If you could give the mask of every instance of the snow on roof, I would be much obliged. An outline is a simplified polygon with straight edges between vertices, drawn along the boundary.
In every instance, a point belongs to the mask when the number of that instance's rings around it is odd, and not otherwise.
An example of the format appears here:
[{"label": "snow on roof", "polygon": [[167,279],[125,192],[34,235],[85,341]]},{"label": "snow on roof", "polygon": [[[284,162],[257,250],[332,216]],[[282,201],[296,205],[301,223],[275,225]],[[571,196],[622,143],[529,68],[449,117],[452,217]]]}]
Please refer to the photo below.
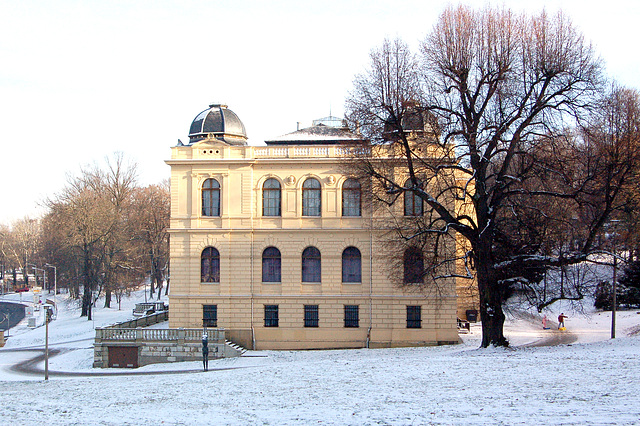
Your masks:
[{"label": "snow on roof", "polygon": [[299,143],[308,144],[313,143],[332,144],[348,142],[354,142],[363,140],[361,136],[355,134],[343,128],[338,128],[321,124],[306,128],[265,141],[266,145],[273,144],[286,144]]}]

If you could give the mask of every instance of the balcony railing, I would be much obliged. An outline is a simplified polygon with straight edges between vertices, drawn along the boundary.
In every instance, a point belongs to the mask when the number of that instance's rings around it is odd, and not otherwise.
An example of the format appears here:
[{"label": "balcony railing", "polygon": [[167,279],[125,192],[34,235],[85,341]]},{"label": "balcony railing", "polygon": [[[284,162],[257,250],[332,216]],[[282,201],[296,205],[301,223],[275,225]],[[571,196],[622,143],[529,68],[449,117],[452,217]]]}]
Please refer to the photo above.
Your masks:
[{"label": "balcony railing", "polygon": [[[96,331],[96,341],[129,342],[141,341],[152,342],[168,342],[172,341],[190,343],[201,342],[203,333],[203,329],[185,329],[181,328],[175,329],[153,329],[131,328],[98,328]],[[207,332],[209,342],[224,342],[225,337],[225,333],[223,329],[208,329]]]},{"label": "balcony railing", "polygon": [[356,154],[361,154],[369,152],[367,148],[361,148],[338,146],[288,146],[284,147],[278,146],[268,146],[266,147],[254,147],[254,154],[256,158],[321,158],[344,157]]}]

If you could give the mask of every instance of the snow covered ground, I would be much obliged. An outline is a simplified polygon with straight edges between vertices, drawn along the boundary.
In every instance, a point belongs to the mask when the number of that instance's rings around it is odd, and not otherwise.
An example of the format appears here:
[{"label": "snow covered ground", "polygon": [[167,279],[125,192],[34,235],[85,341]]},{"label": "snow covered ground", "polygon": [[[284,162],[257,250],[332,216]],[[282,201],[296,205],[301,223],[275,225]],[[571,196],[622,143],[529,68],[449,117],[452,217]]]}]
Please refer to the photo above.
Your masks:
[{"label": "snow covered ground", "polygon": [[[244,357],[210,362],[210,372],[203,373],[198,362],[147,366],[134,371],[153,374],[127,376],[72,377],[52,375],[46,383],[41,375],[22,375],[9,370],[10,366],[38,355],[44,340],[44,326],[30,330],[24,322],[12,330],[6,346],[0,350],[0,394],[2,398],[0,424],[22,425],[41,424],[55,425],[94,424],[112,425],[147,424],[325,424],[332,425],[391,424],[395,425],[540,424],[572,424],[579,425],[640,424],[640,316],[636,311],[618,312],[617,339],[610,340],[610,313],[578,314],[566,308],[568,332],[576,334],[577,343],[547,347],[528,347],[523,345],[539,342],[555,330],[542,330],[539,320],[526,316],[509,319],[505,331],[514,349],[478,349],[481,329],[474,323],[470,334],[462,335],[463,344],[443,347],[361,350],[247,352]],[[142,300],[139,294],[123,303],[122,310],[97,308],[94,322],[79,317],[79,309],[74,302],[62,300],[57,320],[49,325],[51,347],[67,351],[49,360],[50,371],[115,373],[129,370],[91,368],[93,328],[130,318],[133,304]],[[154,374],[161,371],[190,371],[176,374]],[[1,300],[17,299],[19,295],[9,295]],[[553,321],[559,312],[547,314]]]}]

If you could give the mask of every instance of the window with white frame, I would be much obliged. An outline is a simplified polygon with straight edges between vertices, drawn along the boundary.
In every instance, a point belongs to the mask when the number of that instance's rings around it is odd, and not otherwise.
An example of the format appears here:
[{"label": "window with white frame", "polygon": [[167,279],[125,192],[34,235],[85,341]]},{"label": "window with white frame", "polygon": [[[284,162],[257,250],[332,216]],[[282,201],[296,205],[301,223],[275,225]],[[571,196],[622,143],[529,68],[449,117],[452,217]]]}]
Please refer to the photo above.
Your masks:
[{"label": "window with white frame", "polygon": [[202,216],[220,216],[220,186],[219,182],[215,179],[209,178],[204,181],[202,188]]},{"label": "window with white frame", "polygon": [[201,282],[205,283],[220,282],[220,255],[217,249],[212,247],[207,247],[202,251],[201,256]]},{"label": "window with white frame", "polygon": [[263,251],[262,260],[262,282],[281,282],[281,254],[279,250],[275,247],[268,247]]},{"label": "window with white frame", "polygon": [[314,178],[307,178],[303,184],[302,189],[302,201],[303,205],[302,214],[304,216],[321,216],[321,186],[319,181]]},{"label": "window with white frame", "polygon": [[342,282],[347,283],[360,283],[362,279],[361,276],[361,254],[358,248],[354,247],[347,247],[342,254]]},{"label": "window with white frame", "polygon": [[342,216],[361,216],[361,187],[359,182],[355,179],[347,179],[344,183],[342,189]]},{"label": "window with white frame", "polygon": [[264,182],[263,187],[263,216],[281,216],[281,187],[280,183],[277,179],[273,178],[269,178]]},{"label": "window with white frame", "polygon": [[317,283],[321,282],[321,255],[319,250],[315,247],[310,246],[305,249],[302,254],[302,282],[309,283]]}]

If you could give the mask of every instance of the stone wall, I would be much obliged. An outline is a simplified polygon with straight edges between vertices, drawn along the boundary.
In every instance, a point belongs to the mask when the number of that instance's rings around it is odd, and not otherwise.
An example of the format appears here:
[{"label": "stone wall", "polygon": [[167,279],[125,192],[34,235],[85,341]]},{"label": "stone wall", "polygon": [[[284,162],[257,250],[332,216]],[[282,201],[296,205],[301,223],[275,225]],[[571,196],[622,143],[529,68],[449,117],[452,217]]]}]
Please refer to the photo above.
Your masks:
[{"label": "stone wall", "polygon": [[[109,347],[135,347],[137,351],[137,358],[138,366],[160,363],[191,361],[202,361],[202,329],[143,329],[139,327],[134,329],[110,327],[96,329],[96,336],[94,346],[94,368],[109,368]],[[241,351],[225,344],[225,330],[213,329],[208,331],[209,360],[226,357],[232,357],[241,355]]]}]

